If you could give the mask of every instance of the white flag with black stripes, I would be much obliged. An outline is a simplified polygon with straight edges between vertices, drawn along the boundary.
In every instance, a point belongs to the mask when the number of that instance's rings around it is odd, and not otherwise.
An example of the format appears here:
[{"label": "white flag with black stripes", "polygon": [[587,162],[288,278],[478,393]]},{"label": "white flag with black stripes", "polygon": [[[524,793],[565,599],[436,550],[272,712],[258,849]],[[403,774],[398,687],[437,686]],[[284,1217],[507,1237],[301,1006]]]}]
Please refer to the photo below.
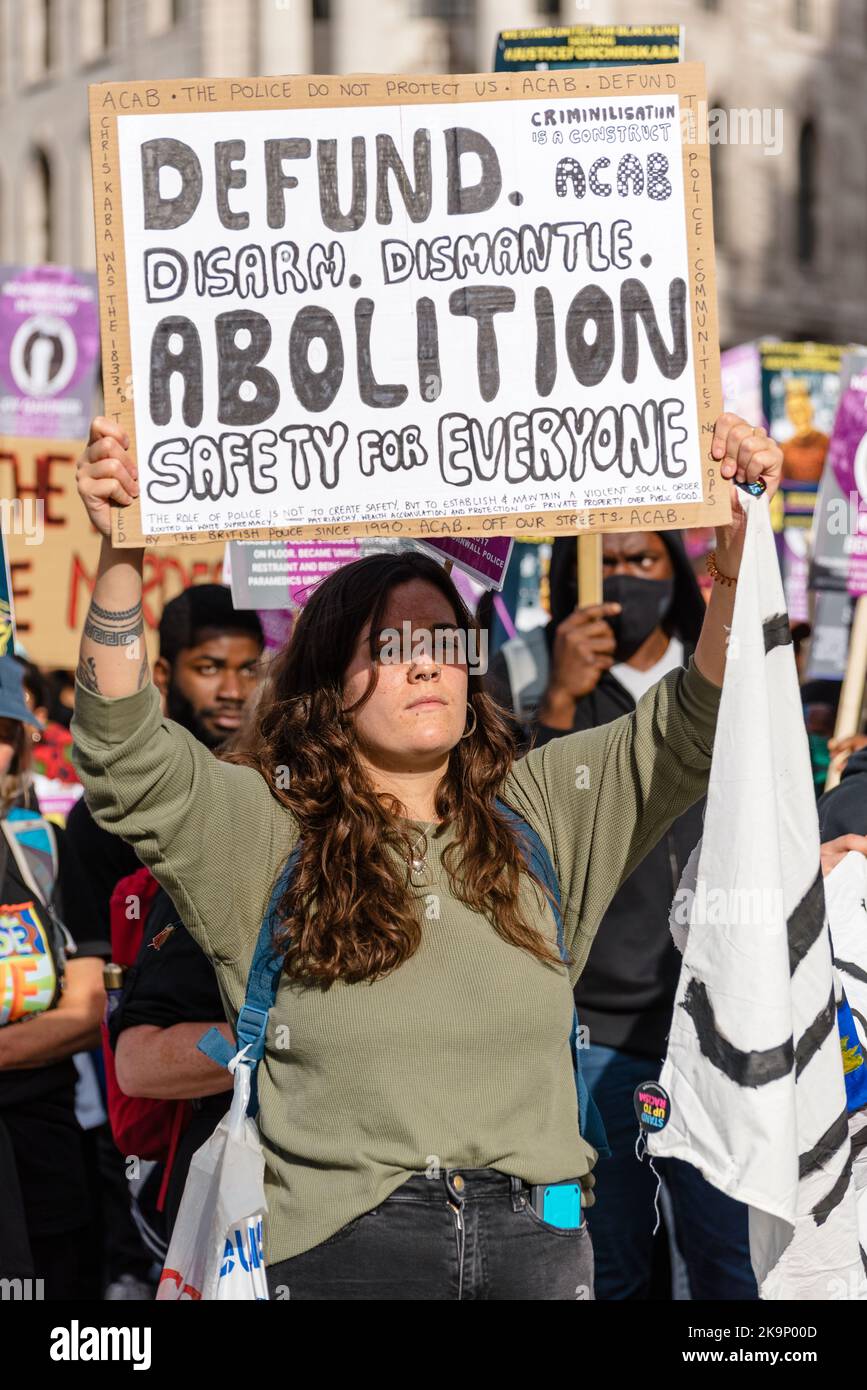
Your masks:
[{"label": "white flag with black stripes", "polygon": [[652,1156],[680,1158],[695,1165],[714,1186],[750,1207],[750,1253],[762,1298],[825,1299],[841,1296],[867,1298],[867,1289],[858,1236],[846,1094],[836,1013],[831,951],[819,858],[820,840],[808,749],[793,650],[766,498],[742,497],[749,521],[738,585],[710,777],[703,838],[690,860],[672,907],[672,932],[684,955],[665,1064],[659,1081],[671,1098],[668,1124],[648,1141]]}]

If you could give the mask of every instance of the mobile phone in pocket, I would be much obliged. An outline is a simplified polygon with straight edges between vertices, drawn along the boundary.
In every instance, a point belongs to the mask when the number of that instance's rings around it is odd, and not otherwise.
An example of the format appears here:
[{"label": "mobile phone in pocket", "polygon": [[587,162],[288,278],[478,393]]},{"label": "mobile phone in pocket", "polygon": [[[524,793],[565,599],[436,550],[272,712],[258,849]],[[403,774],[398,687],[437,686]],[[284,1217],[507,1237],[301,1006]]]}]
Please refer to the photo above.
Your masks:
[{"label": "mobile phone in pocket", "polygon": [[561,1229],[571,1230],[581,1228],[584,1219],[581,1201],[581,1187],[579,1181],[575,1180],[554,1184],[533,1185],[530,1189],[530,1204],[535,1212],[545,1223]]}]

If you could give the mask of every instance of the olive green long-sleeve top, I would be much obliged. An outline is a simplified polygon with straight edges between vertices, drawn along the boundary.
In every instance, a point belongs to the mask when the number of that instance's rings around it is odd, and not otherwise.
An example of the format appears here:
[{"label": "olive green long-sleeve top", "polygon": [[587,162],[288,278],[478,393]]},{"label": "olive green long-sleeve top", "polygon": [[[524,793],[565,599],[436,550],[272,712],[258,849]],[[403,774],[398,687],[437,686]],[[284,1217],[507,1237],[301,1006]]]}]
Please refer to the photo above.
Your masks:
[{"label": "olive green long-sleeve top", "polygon": [[[385,979],[321,989],[300,987],[283,976],[268,1026],[266,1055],[259,1069],[260,1127],[266,1158],[266,1258],[270,1264],[310,1249],[383,1200],[412,1174],[438,1167],[491,1167],[534,1184],[583,1176],[597,1156],[580,1134],[568,1039],[572,1014],[571,984],[578,977],[605,909],[620,884],[675,819],[705,791],[720,692],[692,666],[672,673],[644,695],[634,712],[608,725],[556,739],[518,761],[501,789],[501,798],[537,830],[551,855],[560,883],[570,967],[548,965],[500,939],[488,921],[452,896],[441,858],[452,834],[447,826],[427,839],[428,882],[417,888],[422,934],[418,951]],[[189,931],[214,963],[223,999],[233,1020],[243,1001],[247,972],[275,879],[298,839],[298,825],[256,771],[221,762],[183,728],[163,717],[155,688],[112,700],[77,687],[74,759],[97,823],[128,841],[168,892]],[[554,944],[557,933],[550,907],[528,876],[522,876],[521,909]]]}]

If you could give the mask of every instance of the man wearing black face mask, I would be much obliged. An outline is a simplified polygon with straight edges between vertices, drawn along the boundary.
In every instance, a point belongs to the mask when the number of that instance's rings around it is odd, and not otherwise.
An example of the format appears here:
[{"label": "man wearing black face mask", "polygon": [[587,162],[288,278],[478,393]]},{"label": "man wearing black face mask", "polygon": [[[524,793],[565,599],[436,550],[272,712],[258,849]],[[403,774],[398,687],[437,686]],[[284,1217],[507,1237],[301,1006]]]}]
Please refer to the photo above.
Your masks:
[{"label": "man wearing black face mask", "polygon": [[[682,549],[677,553],[683,569],[679,587],[677,616],[672,611],[675,595],[675,544],[664,539],[665,533],[631,533],[603,538],[603,604],[582,609],[574,608],[577,591],[575,542],[555,542],[550,579],[553,639],[547,685],[538,710],[538,743],[562,733],[608,721],[587,708],[579,711],[578,703],[591,697],[591,705],[604,704],[606,695],[617,701],[617,684],[631,696],[617,711],[618,715],[633,708],[637,697],[688,656],[683,643],[694,645],[703,615],[703,603]],[[605,673],[599,700],[592,699]]]},{"label": "man wearing black face mask", "polygon": [[[683,815],[620,888],[603,919],[575,993],[580,1022],[588,1029],[590,1046],[582,1052],[582,1070],[605,1123],[613,1157],[600,1163],[595,1205],[588,1215],[594,1245],[596,1298],[606,1300],[647,1299],[651,1291],[656,1181],[646,1162],[638,1163],[634,1154],[637,1125],[632,1101],[636,1086],[659,1077],[681,963],[669,932],[668,914],[685,862],[702,833],[702,802]],[[577,609],[577,551],[575,538],[557,538],[553,547],[550,574],[551,623],[506,643],[490,665],[489,690],[517,715],[537,746],[574,730],[594,728],[630,712],[643,694],[669,671],[687,663],[698,637],[705,606],[678,532],[612,534],[603,536],[603,604]],[[717,1192],[690,1166],[675,1159],[656,1162],[670,1202],[668,1206],[694,1299],[756,1299],[756,1288],[749,1258],[746,1208]]]}]

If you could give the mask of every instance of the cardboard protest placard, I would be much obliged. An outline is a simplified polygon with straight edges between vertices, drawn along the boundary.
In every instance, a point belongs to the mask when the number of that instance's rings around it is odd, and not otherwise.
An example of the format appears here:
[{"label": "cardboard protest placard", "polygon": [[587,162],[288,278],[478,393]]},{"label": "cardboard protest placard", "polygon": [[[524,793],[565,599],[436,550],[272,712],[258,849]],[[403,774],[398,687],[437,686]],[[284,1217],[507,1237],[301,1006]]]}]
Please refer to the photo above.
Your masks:
[{"label": "cardboard protest placard", "polygon": [[839,345],[763,340],[759,346],[761,360],[763,409],[770,433],[783,451],[783,488],[801,488],[818,485],[823,469],[839,393],[839,373],[844,347]]},{"label": "cardboard protest placard", "polygon": [[115,513],[118,545],[165,540],[538,535],[706,524],[728,520],[728,490],[720,487],[708,450],[720,402],[708,150],[694,132],[705,81],[697,64],[505,76],[311,77],[107,84],[90,88],[106,410],[131,433],[141,484],[141,504]]},{"label": "cardboard protest placard", "polygon": [[87,438],[93,408],[99,349],[99,325],[96,275],[54,265],[21,267],[3,264],[0,268],[0,436],[47,438]]},{"label": "cardboard protest placard", "polygon": [[641,63],[673,63],[682,59],[684,50],[684,26],[675,24],[648,25],[571,25],[514,29],[501,32],[496,44],[495,71],[500,72],[569,68],[602,68]]},{"label": "cardboard protest placard", "polygon": [[[81,441],[58,440],[8,439],[0,441],[0,495],[16,618],[17,635],[29,658],[44,668],[76,668],[80,636],[97,571],[100,541],[86,514],[75,485],[75,465],[82,448]],[[193,582],[220,582],[223,544],[215,544],[192,551],[178,548],[150,550],[145,555],[143,604],[149,655],[156,656],[156,628],[165,603]]]},{"label": "cardboard protest placard", "polygon": [[839,375],[843,346],[793,342],[764,341],[760,343],[763,408],[769,431],[783,452],[783,479],[772,512],[772,523],[779,536],[778,545],[789,617],[802,623],[809,620],[808,589],[809,559],[808,536],[812,523],[818,486],[823,470],[839,394]]}]

